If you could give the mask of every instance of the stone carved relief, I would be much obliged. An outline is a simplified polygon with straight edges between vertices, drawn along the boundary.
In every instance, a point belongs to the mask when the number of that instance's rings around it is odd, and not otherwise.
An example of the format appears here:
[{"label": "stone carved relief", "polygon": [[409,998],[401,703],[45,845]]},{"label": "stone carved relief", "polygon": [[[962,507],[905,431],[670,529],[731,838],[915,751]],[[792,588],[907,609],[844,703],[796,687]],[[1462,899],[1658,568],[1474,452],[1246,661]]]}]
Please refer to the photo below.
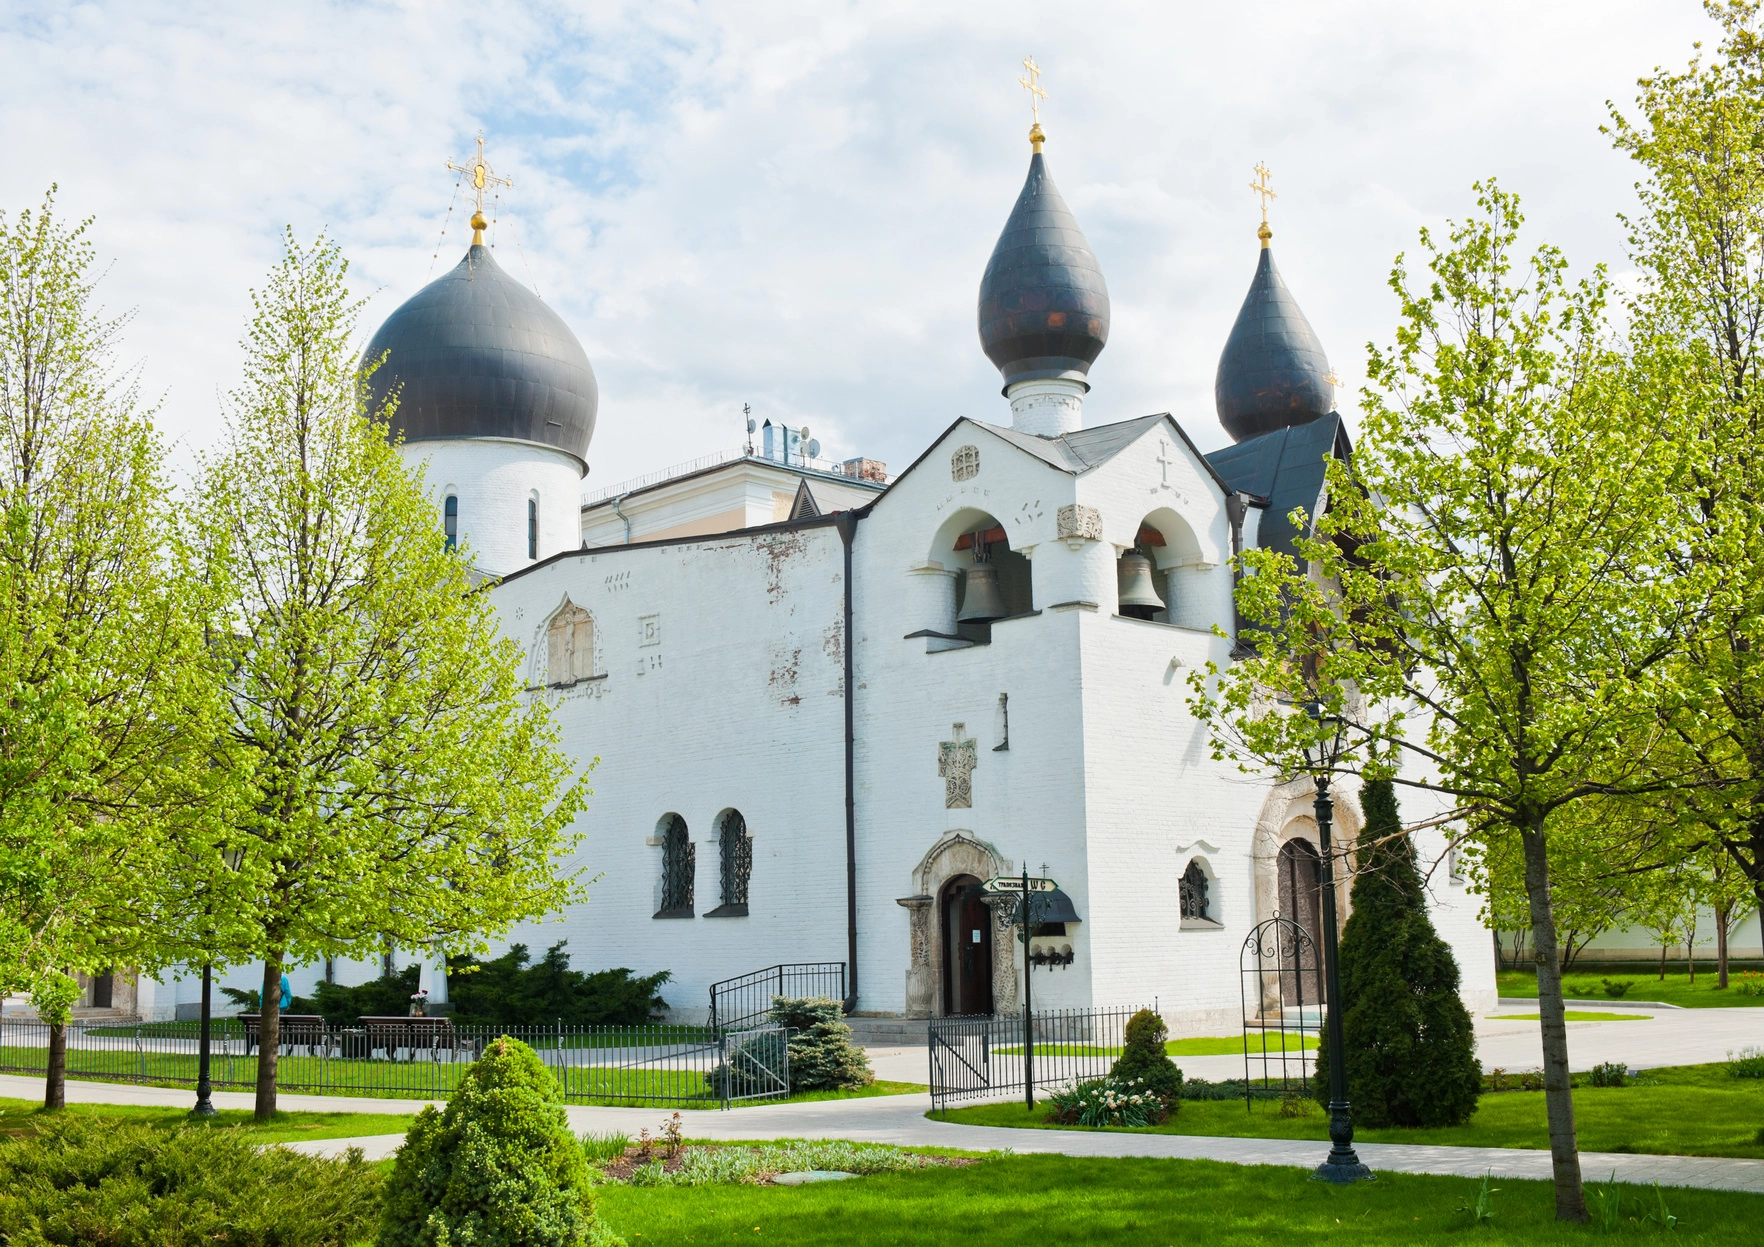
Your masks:
[{"label": "stone carved relief", "polygon": [[566,599],[563,607],[554,615],[547,628],[547,657],[546,682],[553,685],[573,684],[594,674],[594,622],[589,612]]},{"label": "stone carved relief", "polygon": [[[1009,873],[1012,864],[1000,856],[994,846],[961,830],[949,833],[921,859],[912,876],[914,894],[896,900],[908,912],[910,962],[906,974],[905,1012],[908,1017],[923,1018],[937,1013],[942,997],[944,971],[940,955],[941,944],[937,898],[947,882],[958,876],[967,875],[984,880]],[[993,940],[993,994],[995,1013],[1006,1014],[1018,1009],[1016,941],[1007,938]]]},{"label": "stone carved relief", "polygon": [[938,773],[946,783],[946,808],[972,808],[971,774],[977,764],[977,741],[971,738],[964,739],[965,724],[957,723],[952,726],[952,740],[939,743]]},{"label": "stone carved relief", "polygon": [[1103,532],[1100,514],[1096,509],[1078,504],[1059,507],[1056,513],[1056,537],[1098,541],[1102,540]]},{"label": "stone carved relief", "polygon": [[971,479],[978,475],[979,467],[979,452],[977,446],[965,445],[956,450],[952,456],[951,464],[952,480],[959,482]]}]

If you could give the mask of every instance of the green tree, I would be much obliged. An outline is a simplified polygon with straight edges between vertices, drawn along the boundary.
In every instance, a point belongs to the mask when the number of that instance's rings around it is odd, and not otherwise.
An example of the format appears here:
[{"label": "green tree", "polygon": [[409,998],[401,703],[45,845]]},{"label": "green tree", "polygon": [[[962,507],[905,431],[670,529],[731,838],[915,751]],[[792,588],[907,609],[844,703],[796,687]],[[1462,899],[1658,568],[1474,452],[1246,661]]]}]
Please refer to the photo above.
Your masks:
[{"label": "green tree", "polygon": [[1417,283],[1400,257],[1390,280],[1403,308],[1394,347],[1371,350],[1360,443],[1351,465],[1329,464],[1328,507],[1299,547],[1308,567],[1275,550],[1245,551],[1238,603],[1258,652],[1227,670],[1196,673],[1194,709],[1213,722],[1216,755],[1286,774],[1305,773],[1307,748],[1326,765],[1449,795],[1479,842],[1519,854],[1538,976],[1543,1064],[1558,1217],[1587,1218],[1576,1142],[1550,861],[1558,813],[1597,795],[1650,791],[1690,781],[1652,769],[1639,745],[1680,697],[1672,663],[1707,594],[1708,565],[1681,576],[1672,560],[1688,534],[1683,486],[1694,441],[1681,436],[1672,388],[1610,349],[1604,271],[1575,286],[1554,247],[1518,258],[1519,201],[1491,182],[1477,186],[1479,213],[1452,226],[1446,246],[1421,231],[1429,274]]},{"label": "green tree", "polygon": [[163,964],[164,943],[153,886],[166,880],[168,860],[211,812],[205,757],[216,708],[200,628],[197,581],[175,540],[162,446],[129,378],[115,369],[114,353],[126,317],[105,318],[96,308],[88,221],[70,227],[55,216],[52,190],[38,210],[0,219],[0,995],[27,991],[51,1029],[45,1106],[63,1104],[65,1027],[78,992],[74,974]]},{"label": "green tree", "polygon": [[1183,1074],[1170,1058],[1167,1051],[1168,1029],[1160,1015],[1151,1010],[1141,1009],[1130,1018],[1125,1028],[1122,1052],[1110,1068],[1109,1077],[1127,1082],[1143,1082],[1147,1090],[1160,1098],[1166,1114],[1172,1115],[1179,1111]]},{"label": "green tree", "polygon": [[589,1169],[581,1146],[570,1130],[557,1081],[529,1047],[505,1036],[494,1040],[473,1064],[443,1112],[427,1106],[415,1121],[387,1179],[379,1247],[444,1247],[453,1243],[492,1247],[572,1247],[590,1242],[594,1219]]},{"label": "green tree", "polygon": [[[1474,1114],[1482,1085],[1472,1020],[1459,995],[1460,971],[1449,946],[1436,932],[1427,911],[1426,893],[1411,839],[1401,823],[1394,786],[1389,779],[1372,779],[1361,789],[1364,819],[1352,887],[1352,912],[1343,928],[1339,951],[1347,1089],[1358,1120],[1369,1126],[1460,1126]],[[1321,1051],[1314,1079],[1318,1101],[1328,1105],[1328,1052]]]},{"label": "green tree", "polygon": [[1725,853],[1750,886],[1753,904],[1764,904],[1764,384],[1764,53],[1758,0],[1704,0],[1724,35],[1714,56],[1697,55],[1682,72],[1659,70],[1639,81],[1633,118],[1610,106],[1612,141],[1640,165],[1640,212],[1629,221],[1631,255],[1643,280],[1630,305],[1633,341],[1653,372],[1671,376],[1706,456],[1687,486],[1698,502],[1698,527],[1684,548],[1683,561],[1720,565],[1726,577],[1706,624],[1689,637],[1681,677],[1693,693],[1668,725],[1676,745],[1719,781],[1704,792],[1675,800],[1671,813],[1687,830],[1685,853],[1709,843]]},{"label": "green tree", "polygon": [[465,554],[445,549],[432,506],[386,431],[391,410],[364,411],[364,379],[380,360],[359,367],[348,346],[359,305],[346,292],[344,258],[327,240],[304,248],[289,235],[283,259],[254,298],[255,314],[243,343],[243,379],[231,393],[224,446],[202,463],[199,508],[207,570],[220,599],[212,626],[227,651],[229,774],[244,795],[238,834],[242,870],[255,884],[247,936],[219,952],[264,960],[257,1113],[275,1111],[280,977],[285,965],[387,947],[481,951],[513,922],[553,911],[581,894],[561,863],[576,841],[569,829],[584,800],[543,702],[524,697],[517,645],[499,635],[490,601],[472,588]]}]

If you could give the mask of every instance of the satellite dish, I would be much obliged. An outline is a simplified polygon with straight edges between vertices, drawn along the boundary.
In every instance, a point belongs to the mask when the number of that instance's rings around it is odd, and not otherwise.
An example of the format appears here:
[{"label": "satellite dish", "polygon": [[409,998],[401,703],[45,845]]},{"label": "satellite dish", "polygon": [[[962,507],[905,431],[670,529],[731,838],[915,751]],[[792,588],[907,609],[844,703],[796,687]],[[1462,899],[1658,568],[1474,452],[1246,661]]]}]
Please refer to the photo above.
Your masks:
[{"label": "satellite dish", "polygon": [[808,442],[807,449],[808,456],[811,458],[819,457],[821,447],[818,440],[812,440]]},{"label": "satellite dish", "polygon": [[749,417],[746,422],[746,431],[751,435],[756,429],[756,422]]},{"label": "satellite dish", "polygon": [[808,426],[803,426],[800,431],[800,436],[801,440],[806,441],[809,439],[809,430]]}]

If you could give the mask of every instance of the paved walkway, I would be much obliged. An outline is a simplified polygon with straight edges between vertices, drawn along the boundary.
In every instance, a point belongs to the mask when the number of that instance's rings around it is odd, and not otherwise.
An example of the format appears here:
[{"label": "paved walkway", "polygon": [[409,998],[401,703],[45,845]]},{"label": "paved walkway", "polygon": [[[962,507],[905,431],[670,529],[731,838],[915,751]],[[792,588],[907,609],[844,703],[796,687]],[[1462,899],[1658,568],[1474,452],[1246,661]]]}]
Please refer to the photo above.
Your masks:
[{"label": "paved walkway", "polygon": [[[834,1138],[915,1147],[935,1146],[979,1150],[1009,1149],[1023,1153],[1054,1153],[1078,1157],[1156,1157],[1312,1167],[1321,1162],[1329,1146],[1321,1142],[998,1128],[957,1124],[929,1119],[930,1098],[923,1094],[837,1101],[757,1106],[732,1111],[696,1110],[684,1113],[687,1136],[698,1139]],[[1605,1181],[1613,1174],[1622,1182],[1764,1193],[1764,1160],[1582,1153],[1582,1169],[1589,1181]],[[1550,1179],[1548,1153],[1522,1149],[1360,1144],[1359,1155],[1373,1170],[1479,1178],[1490,1171],[1498,1178]],[[69,1102],[188,1106],[192,1094],[183,1090],[71,1081],[67,1085]],[[622,1131],[634,1137],[644,1127],[657,1134],[669,1110],[572,1106],[566,1110],[575,1131]],[[422,1102],[285,1095],[278,1100],[283,1109],[409,1113]],[[400,1133],[292,1144],[296,1150],[331,1156],[358,1145],[371,1160],[391,1156],[403,1140]],[[34,1098],[42,1093],[40,1080],[0,1075],[0,1096]],[[250,1094],[219,1092],[213,1096],[218,1108],[251,1108]]]}]

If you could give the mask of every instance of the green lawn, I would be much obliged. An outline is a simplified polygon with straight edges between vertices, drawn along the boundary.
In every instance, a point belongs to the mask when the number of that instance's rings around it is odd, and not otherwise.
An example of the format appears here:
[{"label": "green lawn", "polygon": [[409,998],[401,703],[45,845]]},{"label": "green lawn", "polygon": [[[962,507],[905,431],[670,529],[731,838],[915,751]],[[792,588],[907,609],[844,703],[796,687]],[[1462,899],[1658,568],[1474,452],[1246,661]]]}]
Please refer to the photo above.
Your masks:
[{"label": "green lawn", "polygon": [[[223,1110],[208,1119],[193,1118],[186,1109],[137,1106],[70,1104],[64,1111],[68,1115],[101,1117],[166,1129],[182,1125],[204,1125],[212,1127],[243,1127],[255,1138],[266,1143],[406,1133],[415,1115],[342,1112],[279,1112],[271,1123],[259,1126],[246,1110]],[[0,1135],[14,1136],[30,1129],[42,1112],[40,1102],[0,1097]]]},{"label": "green lawn", "polygon": [[[1242,1055],[1245,1050],[1244,1037],[1236,1036],[1191,1038],[1167,1041],[1165,1048],[1170,1056]],[[1318,1041],[1316,1034],[1281,1033],[1277,1031],[1251,1036],[1248,1047],[1250,1056],[1317,1049]],[[1036,1043],[1035,1050],[1038,1055],[1081,1056],[1120,1056],[1122,1048],[1065,1043],[1053,1044]],[[993,1050],[999,1055],[1020,1055],[1024,1049],[1020,1045]]]},{"label": "green lawn", "polygon": [[[1574,1093],[1580,1148],[1591,1151],[1764,1158],[1764,1079],[1736,1079],[1721,1064],[1650,1070],[1646,1078],[1658,1085],[1632,1085],[1620,1088],[1578,1088]],[[1462,1127],[1434,1129],[1355,1129],[1359,1141],[1543,1149],[1548,1146],[1543,1093],[1511,1091],[1484,1095],[1471,1122]],[[1242,1101],[1184,1101],[1177,1116],[1163,1125],[1143,1129],[1150,1133],[1327,1140],[1326,1117],[1315,1105],[1307,1118],[1280,1117],[1278,1102],[1257,1100],[1247,1111]],[[1019,1102],[987,1104],[932,1114],[939,1119],[987,1126],[1079,1129],[1047,1126],[1040,1106],[1032,1114]]]},{"label": "green lawn", "polygon": [[[1564,1010],[1565,1021],[1574,1022],[1625,1021],[1629,1020],[1649,1020],[1649,1015],[1633,1013],[1620,1013],[1574,1010]],[[1489,1020],[1521,1020],[1538,1021],[1542,1017],[1538,1012],[1525,1014],[1505,1014],[1489,1015]]]},{"label": "green lawn", "polygon": [[[1479,1183],[1470,1179],[1393,1174],[1345,1189],[1313,1181],[1304,1170],[1238,1166],[1202,1161],[1006,1156],[962,1168],[942,1168],[800,1187],[603,1188],[596,1194],[600,1215],[633,1247],[737,1241],[853,1247],[994,1247],[1051,1244],[1157,1247],[1178,1241],[1235,1247],[1316,1243],[1542,1245],[1604,1241],[1597,1227],[1558,1225],[1553,1218],[1553,1196],[1547,1183],[1497,1180],[1490,1202],[1492,1220],[1473,1229],[1458,1207],[1474,1201]],[[1764,1196],[1674,1189],[1663,1194],[1669,1213],[1678,1219],[1673,1240],[1689,1244],[1754,1244],[1764,1217]],[[1660,1232],[1643,1219],[1658,1206],[1653,1189],[1621,1188],[1619,1225],[1631,1235]]]},{"label": "green lawn", "polygon": [[[1733,986],[1726,990],[1717,990],[1714,969],[1699,969],[1694,985],[1687,974],[1669,972],[1662,981],[1655,972],[1639,968],[1632,972],[1571,972],[1564,977],[1567,998],[1580,1000],[1609,999],[1625,1002],[1660,1002],[1687,1007],[1764,1007],[1764,996],[1744,995]],[[1537,994],[1535,975],[1525,971],[1503,971],[1497,974],[1498,993],[1503,998],[1535,998]],[[1607,978],[1618,983],[1628,981],[1631,985],[1622,997],[1610,997],[1601,982]],[[1737,973],[1730,978],[1733,985],[1739,982]]]},{"label": "green lawn", "polygon": [[[467,1062],[352,1060],[283,1055],[278,1062],[279,1088],[290,1094],[365,1096],[384,1099],[447,1099],[471,1064]],[[573,1065],[564,1067],[561,1078],[569,1103],[608,1105],[652,1105],[683,1109],[720,1108],[722,1102],[711,1094],[705,1073],[689,1068],[625,1068]],[[70,1048],[67,1053],[67,1076],[72,1079],[118,1081],[157,1086],[194,1086],[196,1064],[194,1053],[140,1052],[119,1046],[108,1050]],[[217,1054],[213,1057],[212,1078],[216,1090],[251,1090],[256,1084],[257,1058]],[[42,1076],[46,1064],[46,1048],[0,1047],[0,1072]],[[881,1082],[852,1092],[800,1093],[791,1100],[841,1098],[910,1093],[927,1090],[920,1084]]]}]

